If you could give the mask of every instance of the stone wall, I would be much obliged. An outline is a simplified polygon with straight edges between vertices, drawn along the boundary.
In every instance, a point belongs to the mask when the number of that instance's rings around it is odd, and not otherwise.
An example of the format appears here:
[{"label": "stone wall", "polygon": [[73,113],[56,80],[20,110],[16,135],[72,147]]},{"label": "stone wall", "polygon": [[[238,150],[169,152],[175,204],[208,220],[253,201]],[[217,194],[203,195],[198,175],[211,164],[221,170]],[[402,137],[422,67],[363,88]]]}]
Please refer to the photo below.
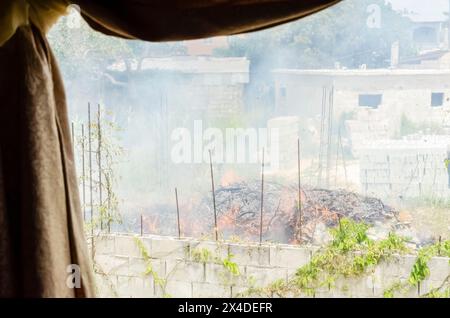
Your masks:
[{"label": "stone wall", "polygon": [[[308,263],[313,253],[318,248],[310,247],[306,248],[287,245],[220,243],[190,239],[175,239],[170,237],[150,236],[116,235],[99,236],[95,242],[95,263],[98,294],[103,297],[185,297],[189,298],[224,297],[238,297],[250,287],[263,287],[279,279],[286,281],[300,267]],[[335,288],[331,290],[327,288],[316,291],[314,297],[382,297],[384,290],[394,282],[407,280],[412,266],[415,260],[415,256],[396,256],[389,263],[381,264],[366,277],[338,281]],[[429,263],[431,276],[416,289],[410,290],[406,296],[417,297],[440,285],[450,273],[449,258],[433,258]]]}]

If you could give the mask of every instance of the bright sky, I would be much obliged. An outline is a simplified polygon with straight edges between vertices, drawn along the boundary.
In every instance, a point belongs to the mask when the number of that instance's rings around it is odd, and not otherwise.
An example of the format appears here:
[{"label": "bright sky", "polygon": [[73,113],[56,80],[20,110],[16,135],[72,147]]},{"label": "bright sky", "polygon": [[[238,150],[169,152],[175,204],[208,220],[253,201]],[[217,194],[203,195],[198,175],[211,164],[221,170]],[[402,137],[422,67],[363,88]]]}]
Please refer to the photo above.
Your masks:
[{"label": "bright sky", "polygon": [[409,16],[415,21],[443,21],[447,19],[447,16],[443,12],[449,12],[449,0],[385,0],[390,3],[391,3],[394,9],[402,11],[405,9],[411,12],[415,12]]}]

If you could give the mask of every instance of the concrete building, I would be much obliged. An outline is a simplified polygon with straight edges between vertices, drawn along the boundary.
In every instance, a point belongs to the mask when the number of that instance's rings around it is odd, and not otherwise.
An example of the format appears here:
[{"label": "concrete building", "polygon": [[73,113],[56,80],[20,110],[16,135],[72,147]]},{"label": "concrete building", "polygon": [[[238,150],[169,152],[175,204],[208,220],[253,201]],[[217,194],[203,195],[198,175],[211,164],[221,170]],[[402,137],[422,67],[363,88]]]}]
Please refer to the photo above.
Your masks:
[{"label": "concrete building", "polygon": [[[139,189],[139,193],[157,193],[171,193],[170,188],[176,179],[179,187],[183,186],[181,179],[187,186],[198,175],[198,169],[188,169],[183,165],[173,164],[171,156],[172,147],[175,142],[172,138],[173,132],[179,128],[186,128],[194,135],[193,129],[194,121],[202,120],[203,128],[229,126],[231,122],[240,117],[244,107],[244,89],[249,80],[249,61],[245,58],[174,57],[169,58],[145,58],[140,66],[134,65],[128,71],[124,64],[119,63],[111,66],[108,72],[113,80],[105,83],[105,104],[112,109],[120,127],[126,130],[122,143],[135,152],[127,154],[130,160],[136,160],[142,166],[148,167],[145,172],[148,181]],[[123,171],[123,175],[129,178],[129,188],[136,184],[132,180],[133,171]],[[198,166],[193,163],[192,167]]]},{"label": "concrete building", "polygon": [[396,66],[402,69],[450,69],[450,51],[446,49],[444,50],[436,50],[424,53],[417,56],[401,60],[399,65]]},{"label": "concrete building", "polygon": [[423,51],[439,49],[449,49],[449,18],[447,14],[450,11],[449,0],[432,0],[430,3],[422,0],[387,0],[387,2],[391,4],[393,9],[399,12],[404,16],[410,19],[412,23],[411,35],[415,45],[420,51]]},{"label": "concrete building", "polygon": [[450,136],[435,136],[413,136],[400,140],[391,140],[375,141],[360,150],[360,180],[362,187],[362,192],[366,194],[384,198],[408,198],[415,197],[438,198],[448,198],[450,194],[450,166],[446,163],[450,156]]},{"label": "concrete building", "polygon": [[222,116],[238,114],[244,108],[244,88],[249,80],[249,61],[245,58],[220,58],[187,56],[185,57],[155,58],[147,58],[142,61],[138,70],[136,66],[129,72],[122,62],[109,67],[109,73],[118,81],[124,83],[122,91],[111,98],[112,105],[120,96],[137,97],[133,102],[135,106],[144,103],[143,107],[147,109],[151,108],[147,101],[155,101],[159,104],[162,99],[169,112],[174,111],[178,113],[183,109],[189,114],[198,115],[196,119],[201,119],[203,115],[222,117]]},{"label": "concrete building", "polygon": [[274,71],[276,94],[276,111],[278,115],[287,116],[299,116],[303,118],[315,120],[316,125],[319,125],[324,101],[329,104],[331,99],[332,108],[331,110],[335,133],[338,126],[342,125],[352,144],[352,150],[356,153],[359,148],[372,141],[399,137],[405,120],[416,127],[435,127],[444,128],[450,126],[450,70],[405,70],[401,69],[353,70],[307,70],[282,69]]}]

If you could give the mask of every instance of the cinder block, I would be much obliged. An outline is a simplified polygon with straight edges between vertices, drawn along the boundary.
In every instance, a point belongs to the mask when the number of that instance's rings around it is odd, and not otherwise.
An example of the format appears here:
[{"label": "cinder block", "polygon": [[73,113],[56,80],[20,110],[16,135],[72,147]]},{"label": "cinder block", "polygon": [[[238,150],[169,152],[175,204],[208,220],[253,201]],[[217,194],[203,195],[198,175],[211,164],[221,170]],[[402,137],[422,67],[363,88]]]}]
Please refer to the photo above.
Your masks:
[{"label": "cinder block", "polygon": [[276,281],[277,280],[282,279],[287,282],[287,269],[282,268],[266,267],[246,266],[246,273],[247,279],[254,279],[256,287],[264,287]]},{"label": "cinder block", "polygon": [[[395,297],[398,298],[417,298],[419,295],[419,286],[412,286],[410,284],[406,291],[395,293]],[[400,281],[403,285],[408,286],[408,280],[406,279],[401,279]]]},{"label": "cinder block", "polygon": [[237,285],[241,285],[246,284],[245,267],[239,267],[239,275],[234,275],[236,274],[230,272],[225,266],[221,264],[217,264],[207,263],[205,266],[205,282],[217,284],[229,285],[232,286]]},{"label": "cinder block", "polygon": [[190,244],[190,260],[192,261],[196,261],[195,257],[195,253],[201,252],[202,250],[206,250],[210,253],[212,258],[217,258],[222,260],[228,257],[229,249],[229,245],[225,243],[220,243],[208,241],[191,241]]},{"label": "cinder block", "polygon": [[251,295],[246,293],[249,291],[249,287],[248,286],[244,286],[234,285],[232,286],[231,287],[231,297],[234,298],[251,298],[256,297],[260,298],[262,296],[260,295]]},{"label": "cinder block", "polygon": [[130,258],[129,261],[129,268],[128,275],[131,276],[140,277],[144,276],[147,268],[147,263],[144,259],[140,258]]},{"label": "cinder block", "polygon": [[108,275],[100,274],[96,273],[95,276],[96,289],[97,295],[98,297],[105,298],[116,297],[117,295],[116,288],[117,290],[117,276],[113,275]]},{"label": "cinder block", "polygon": [[164,260],[175,259],[188,259],[189,255],[189,242],[185,240],[180,240],[167,238],[157,237],[153,237],[150,241],[151,248],[150,252],[150,256],[153,258],[166,259]]},{"label": "cinder block", "polygon": [[426,295],[426,294],[430,292],[434,289],[438,288],[442,285],[443,281],[436,281],[427,279],[419,283],[419,288],[418,288],[420,296]]},{"label": "cinder block", "polygon": [[129,297],[134,298],[139,298],[143,297],[144,289],[144,280],[138,277],[122,276],[117,276],[117,291],[118,297],[129,298]]},{"label": "cinder block", "polygon": [[335,291],[318,291],[320,292],[316,292],[313,296],[313,298],[350,298],[349,294],[337,292]]},{"label": "cinder block", "polygon": [[430,276],[427,278],[431,281],[444,281],[450,274],[450,260],[449,258],[441,257],[433,257],[428,263],[428,264],[430,271]]},{"label": "cinder block", "polygon": [[130,278],[132,277],[124,276],[117,276],[117,297],[123,298],[127,298],[131,297],[130,282]]},{"label": "cinder block", "polygon": [[111,235],[103,235],[96,238],[95,239],[94,245],[95,249],[95,254],[100,255],[114,255],[115,253],[115,236]]},{"label": "cinder block", "polygon": [[135,237],[131,236],[116,236],[115,241],[115,255],[119,256],[140,257],[142,256]]},{"label": "cinder block", "polygon": [[371,276],[372,276],[373,282],[374,292],[374,296],[378,297],[378,296],[382,297],[384,293],[385,290],[389,288],[394,284],[398,282],[399,282],[400,277],[399,276],[391,275],[387,275],[387,273],[383,267],[381,266],[377,266],[374,270]]},{"label": "cinder block", "polygon": [[95,260],[95,266],[97,271],[102,274],[113,275],[113,274],[118,275],[128,275],[129,269],[129,258],[121,256],[103,255],[96,255]]},{"label": "cinder block", "polygon": [[309,249],[297,247],[277,246],[270,246],[270,264],[271,266],[287,268],[292,269],[296,269],[305,265],[310,262],[312,252]]},{"label": "cinder block", "polygon": [[364,275],[360,277],[353,277],[341,278],[337,280],[330,290],[330,294],[334,294],[334,295],[351,297],[356,298],[370,298],[374,297],[374,280],[372,275]]},{"label": "cinder block", "polygon": [[193,262],[182,260],[166,260],[166,277],[168,281],[172,280],[190,282],[205,282],[205,264]]},{"label": "cinder block", "polygon": [[233,256],[231,260],[242,266],[248,265],[263,266],[268,266],[270,263],[270,247],[267,245],[253,245],[233,244],[229,244],[229,254]]},{"label": "cinder block", "polygon": [[192,283],[192,297],[195,298],[227,298],[231,297],[231,286],[222,285],[218,284],[202,283],[194,283],[196,282]]},{"label": "cinder block", "polygon": [[144,272],[145,272],[147,276],[163,279],[165,279],[167,275],[166,267],[166,263],[164,260],[158,259],[151,259],[146,262],[146,267]]},{"label": "cinder block", "polygon": [[177,298],[192,298],[192,283],[184,281],[171,280],[167,280],[164,285],[159,284],[155,285],[155,295],[160,298],[164,297]]},{"label": "cinder block", "polygon": [[155,286],[153,278],[148,276],[143,278],[143,298],[151,298],[155,297]]},{"label": "cinder block", "polygon": [[376,269],[383,278],[384,280],[388,277],[393,278],[400,278],[405,279],[409,278],[411,270],[416,260],[416,256],[410,255],[395,255],[379,264]]},{"label": "cinder block", "polygon": [[[402,288],[393,291],[394,293],[394,297],[397,298],[417,298],[419,294],[418,291],[418,286],[414,286],[410,285],[407,279],[400,279],[395,281],[395,283],[400,283],[402,287]],[[374,292],[374,297],[383,298],[384,294],[387,290],[387,289],[392,287],[392,283],[390,286],[386,283],[384,288],[380,288],[376,286],[375,285]]]}]

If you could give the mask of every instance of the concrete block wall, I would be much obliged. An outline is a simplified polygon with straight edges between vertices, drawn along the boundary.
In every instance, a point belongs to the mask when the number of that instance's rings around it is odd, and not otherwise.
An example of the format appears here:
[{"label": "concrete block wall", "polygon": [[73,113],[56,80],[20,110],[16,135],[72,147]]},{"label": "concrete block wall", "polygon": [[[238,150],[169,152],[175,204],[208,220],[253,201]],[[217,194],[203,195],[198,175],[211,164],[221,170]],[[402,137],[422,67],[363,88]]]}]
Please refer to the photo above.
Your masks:
[{"label": "concrete block wall", "polygon": [[[317,247],[302,247],[286,245],[222,243],[157,236],[136,236],[115,234],[97,237],[94,244],[95,254],[95,265],[98,294],[102,297],[179,297],[194,298],[217,297],[238,297],[250,287],[264,287],[279,279],[287,281],[298,268],[308,263]],[[363,277],[339,280],[334,288],[326,288],[316,291],[314,297],[382,297],[385,290],[396,281],[408,279],[411,268],[415,260],[415,256],[398,256],[388,263],[381,264],[369,274]],[[438,286],[450,273],[449,259],[436,257],[429,262],[431,276],[416,289],[409,290],[407,296],[417,297]],[[238,266],[239,275],[235,275],[223,265],[223,261],[228,259]],[[141,242],[150,259],[145,260],[136,241]]]},{"label": "concrete block wall", "polygon": [[445,164],[445,160],[448,156],[448,148],[450,144],[450,138],[439,138],[431,136],[427,137],[425,136],[417,140],[387,140],[375,142],[368,146],[360,150],[360,173],[361,191],[368,195],[373,195],[385,198],[390,196],[415,197],[446,197],[450,196],[449,175]]}]

